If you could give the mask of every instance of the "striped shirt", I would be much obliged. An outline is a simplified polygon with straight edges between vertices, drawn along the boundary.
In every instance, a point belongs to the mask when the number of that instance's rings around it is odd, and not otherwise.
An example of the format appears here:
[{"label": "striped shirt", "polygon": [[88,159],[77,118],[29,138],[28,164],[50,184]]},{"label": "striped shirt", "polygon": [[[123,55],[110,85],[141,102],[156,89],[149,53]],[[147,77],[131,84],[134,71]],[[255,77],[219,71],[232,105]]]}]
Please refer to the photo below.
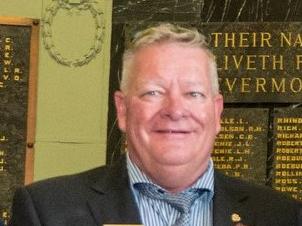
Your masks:
[{"label": "striped shirt", "polygon": [[[130,186],[135,198],[140,214],[141,220],[144,226],[171,226],[176,220],[180,214],[177,210],[167,203],[161,200],[152,199],[148,197],[141,194],[134,186],[134,184],[139,183],[148,183],[155,184],[132,162],[127,153],[127,166],[130,182]],[[204,173],[197,181],[197,182],[183,192],[189,191],[191,189],[206,189],[210,192],[205,192],[200,198],[196,199],[191,208],[190,213],[190,226],[213,226],[213,212],[214,180],[214,172],[213,163],[211,159],[207,169]],[[162,187],[161,189],[165,191]]]}]

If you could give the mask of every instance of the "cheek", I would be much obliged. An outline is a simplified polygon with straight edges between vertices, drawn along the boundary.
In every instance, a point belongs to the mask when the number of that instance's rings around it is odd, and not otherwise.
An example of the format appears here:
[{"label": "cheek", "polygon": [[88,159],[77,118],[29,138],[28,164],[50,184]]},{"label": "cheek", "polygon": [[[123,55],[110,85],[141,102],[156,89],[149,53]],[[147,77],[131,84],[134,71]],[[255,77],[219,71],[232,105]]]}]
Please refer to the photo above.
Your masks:
[{"label": "cheek", "polygon": [[145,106],[145,105],[138,102],[133,102],[130,106],[127,112],[127,127],[133,129],[137,130],[143,127],[144,127],[148,126],[148,122],[150,117],[150,112],[149,107]]},{"label": "cheek", "polygon": [[192,109],[194,108],[193,113],[195,119],[199,124],[202,127],[210,127],[206,129],[212,128],[216,130],[217,121],[216,118],[215,109],[210,105],[205,105],[201,107],[194,107]]}]

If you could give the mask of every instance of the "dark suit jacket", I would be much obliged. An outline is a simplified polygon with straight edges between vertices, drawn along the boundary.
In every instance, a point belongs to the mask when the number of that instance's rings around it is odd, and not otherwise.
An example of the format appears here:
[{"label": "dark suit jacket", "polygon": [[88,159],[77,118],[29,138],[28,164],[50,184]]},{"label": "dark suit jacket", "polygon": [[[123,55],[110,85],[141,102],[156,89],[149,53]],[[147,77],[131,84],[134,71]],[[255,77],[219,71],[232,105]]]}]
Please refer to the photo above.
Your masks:
[{"label": "dark suit jacket", "polygon": [[[100,226],[104,224],[137,224],[141,223],[139,213],[129,186],[128,178],[125,161],[124,160],[113,167],[102,167],[76,175],[60,177],[36,183],[18,190],[15,195],[13,204],[11,226]],[[232,226],[237,225],[231,221],[231,214],[236,213],[242,218],[241,225],[254,226],[301,226],[302,224],[298,222],[298,216],[302,214],[300,203],[295,202],[284,197],[274,192],[270,189],[256,186],[224,176],[215,171],[214,219],[214,226]]]}]

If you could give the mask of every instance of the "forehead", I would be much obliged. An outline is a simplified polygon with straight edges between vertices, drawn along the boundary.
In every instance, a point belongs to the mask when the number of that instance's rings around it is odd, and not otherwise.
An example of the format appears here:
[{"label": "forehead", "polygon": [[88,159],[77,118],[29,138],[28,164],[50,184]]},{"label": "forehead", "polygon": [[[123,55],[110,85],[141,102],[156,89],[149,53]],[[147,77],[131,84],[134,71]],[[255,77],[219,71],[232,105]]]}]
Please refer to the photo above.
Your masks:
[{"label": "forehead", "polygon": [[175,78],[179,79],[186,80],[193,82],[197,80],[208,80],[209,74],[209,56],[206,50],[196,47],[188,46],[187,44],[179,43],[171,42],[173,43],[158,43],[147,46],[139,49],[134,53],[133,60],[131,67],[132,80],[139,80],[170,79]]}]

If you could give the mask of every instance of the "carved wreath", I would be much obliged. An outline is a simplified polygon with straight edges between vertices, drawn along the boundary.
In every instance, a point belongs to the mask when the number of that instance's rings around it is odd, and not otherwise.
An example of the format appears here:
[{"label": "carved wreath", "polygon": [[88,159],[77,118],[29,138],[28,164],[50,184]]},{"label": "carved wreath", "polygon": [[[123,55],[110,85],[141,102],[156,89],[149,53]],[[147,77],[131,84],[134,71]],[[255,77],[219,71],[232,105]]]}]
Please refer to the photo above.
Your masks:
[{"label": "carved wreath", "polygon": [[[76,67],[84,65],[90,62],[101,50],[104,34],[104,25],[102,25],[103,17],[103,13],[98,7],[97,2],[90,0],[82,0],[77,3],[73,0],[55,0],[46,8],[43,20],[43,28],[42,37],[45,49],[49,52],[50,56],[59,63],[66,66],[72,67]],[[78,58],[74,59],[69,59],[61,55],[61,54],[56,48],[53,42],[52,25],[53,20],[59,10],[59,9],[63,9],[71,11],[71,12],[76,10],[80,11],[89,10],[95,20],[96,30],[93,43],[85,54]]]}]

